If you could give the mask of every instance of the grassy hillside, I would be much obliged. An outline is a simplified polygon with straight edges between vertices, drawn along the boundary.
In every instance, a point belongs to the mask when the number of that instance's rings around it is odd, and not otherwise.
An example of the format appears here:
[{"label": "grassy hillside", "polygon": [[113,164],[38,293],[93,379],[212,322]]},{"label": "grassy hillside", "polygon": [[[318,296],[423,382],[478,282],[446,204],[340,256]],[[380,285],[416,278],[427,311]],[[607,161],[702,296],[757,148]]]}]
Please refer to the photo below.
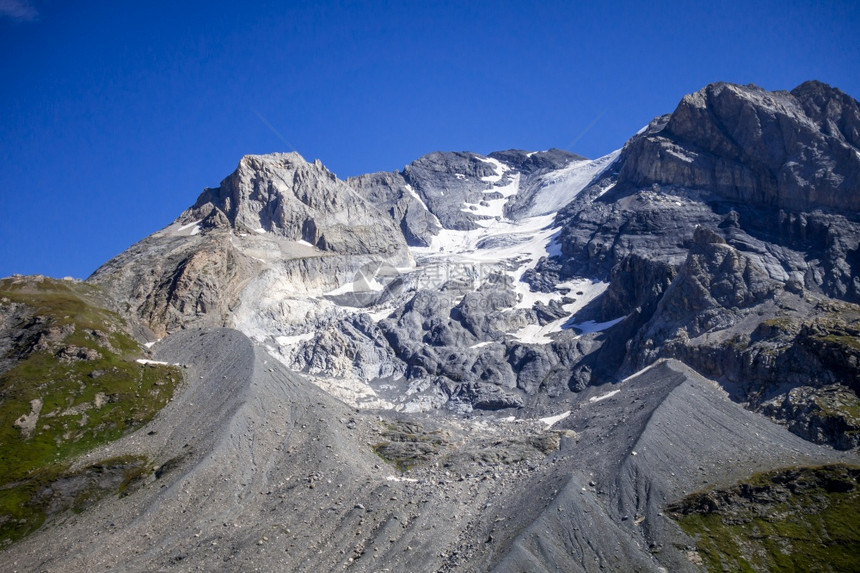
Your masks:
[{"label": "grassy hillside", "polygon": [[108,460],[74,473],[68,471],[71,459],[97,446],[118,438],[148,422],[170,399],[182,375],[176,367],[136,363],[145,351],[127,333],[121,318],[105,308],[97,288],[87,284],[36,277],[16,277],[0,280],[0,335],[4,342],[0,378],[0,547],[21,537],[41,525],[47,515],[72,507],[80,509],[85,501],[110,491],[118,491],[145,463],[140,459]]},{"label": "grassy hillside", "polygon": [[729,488],[697,493],[668,508],[683,530],[696,540],[698,554],[708,571],[812,571],[853,572],[857,570],[860,551],[860,468],[841,465],[786,469],[755,475],[748,481]]}]

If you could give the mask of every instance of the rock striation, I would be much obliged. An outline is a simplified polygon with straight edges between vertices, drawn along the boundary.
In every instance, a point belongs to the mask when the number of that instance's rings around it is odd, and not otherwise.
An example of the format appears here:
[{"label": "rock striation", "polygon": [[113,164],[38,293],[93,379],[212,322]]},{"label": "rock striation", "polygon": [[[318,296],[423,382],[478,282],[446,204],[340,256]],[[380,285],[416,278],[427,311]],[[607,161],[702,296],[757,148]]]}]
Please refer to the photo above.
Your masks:
[{"label": "rock striation", "polygon": [[844,212],[860,211],[860,199],[856,192],[860,182],[860,157],[857,153],[860,129],[860,108],[857,101],[838,90],[818,82],[806,82],[790,92],[769,92],[753,85],[713,84],[684,98],[670,116],[655,120],[644,133],[630,141],[618,179],[638,188],[654,184],[707,189],[727,200],[755,206],[803,212],[818,208]]},{"label": "rock striation", "polygon": [[[717,83],[684,97],[673,114],[659,117],[626,144],[615,165],[560,212],[562,258],[536,267],[539,273],[555,264],[560,278],[582,274],[608,278],[611,285],[605,296],[587,311],[603,321],[625,312],[627,328],[611,334],[605,348],[615,347],[621,366],[615,376],[635,371],[659,357],[674,357],[730,385],[736,398],[780,420],[810,439],[854,448],[852,408],[840,408],[839,422],[829,419],[836,410],[808,406],[810,393],[817,395],[836,380],[851,388],[855,374],[845,374],[834,357],[819,346],[800,342],[803,325],[818,321],[833,325],[832,298],[846,303],[845,325],[849,323],[860,297],[858,260],[860,232],[858,121],[858,102],[838,90],[817,82],[808,82],[789,92],[768,92],[757,87]],[[832,337],[847,343],[840,352],[851,355],[851,338]],[[605,380],[614,376],[605,369],[593,371]],[[787,422],[800,416],[806,421],[797,425]]]}]

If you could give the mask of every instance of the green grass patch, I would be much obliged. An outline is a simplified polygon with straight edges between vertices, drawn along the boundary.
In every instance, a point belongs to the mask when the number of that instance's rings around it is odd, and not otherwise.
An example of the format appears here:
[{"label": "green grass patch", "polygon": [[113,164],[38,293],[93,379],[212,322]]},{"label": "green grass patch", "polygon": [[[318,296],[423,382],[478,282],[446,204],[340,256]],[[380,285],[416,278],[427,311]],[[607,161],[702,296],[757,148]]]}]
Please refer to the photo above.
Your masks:
[{"label": "green grass patch", "polygon": [[[14,325],[19,339],[7,358],[15,359],[14,365],[0,375],[0,540],[17,540],[40,526],[57,502],[43,503],[42,497],[58,483],[81,482],[81,476],[68,474],[68,467],[74,458],[98,446],[117,439],[147,423],[169,402],[182,377],[180,369],[173,366],[139,364],[134,360],[144,355],[144,349],[126,332],[124,322],[119,316],[98,304],[101,295],[97,287],[69,281],[27,277],[0,280],[0,304],[10,309],[18,304],[17,316],[23,317],[20,325]],[[136,478],[128,474],[113,488],[85,488],[88,494],[78,493],[69,508],[76,509],[84,502],[105,494],[125,490]],[[110,460],[93,464],[91,473],[98,474],[100,465],[108,464],[112,471],[129,461]]]},{"label": "green grass patch", "polygon": [[860,337],[845,335],[832,334],[828,335],[815,337],[824,342],[841,346],[855,350],[860,350]]},{"label": "green grass patch", "polygon": [[106,495],[122,494],[132,485],[150,474],[147,458],[132,456],[124,456],[104,460],[73,472],[68,470],[68,464],[55,464],[33,472],[27,479],[4,485],[0,490],[0,548],[5,547],[35,531],[49,518],[67,511],[79,513]]},{"label": "green grass patch", "polygon": [[421,425],[413,422],[406,422],[398,421],[387,424],[382,436],[385,440],[373,445],[373,451],[385,461],[393,465],[401,471],[406,471],[411,468],[430,461],[437,455],[439,450],[446,442],[438,431],[426,432]]},{"label": "green grass patch", "polygon": [[697,493],[668,508],[683,530],[696,540],[698,551],[708,571],[856,571],[860,549],[860,468],[843,465],[790,469],[758,474],[747,481],[730,488]]}]

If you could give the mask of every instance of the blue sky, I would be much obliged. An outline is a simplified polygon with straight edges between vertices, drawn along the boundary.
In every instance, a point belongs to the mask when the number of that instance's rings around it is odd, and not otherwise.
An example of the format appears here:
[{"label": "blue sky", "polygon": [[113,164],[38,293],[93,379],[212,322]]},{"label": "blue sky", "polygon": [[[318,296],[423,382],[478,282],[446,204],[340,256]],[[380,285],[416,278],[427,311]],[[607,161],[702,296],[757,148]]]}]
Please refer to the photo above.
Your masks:
[{"label": "blue sky", "polygon": [[19,272],[85,278],[103,262],[173,220],[207,186],[217,186],[244,154],[296,150],[309,160],[318,158],[340,177],[397,168],[430,151],[566,148],[592,158],[610,152],[656,115],[671,112],[682,96],[714,81],[755,83],[769,89],[791,89],[806,79],[819,79],[860,97],[860,5],[854,2],[462,2],[146,2],[62,2],[58,0],[0,0],[0,277]]}]

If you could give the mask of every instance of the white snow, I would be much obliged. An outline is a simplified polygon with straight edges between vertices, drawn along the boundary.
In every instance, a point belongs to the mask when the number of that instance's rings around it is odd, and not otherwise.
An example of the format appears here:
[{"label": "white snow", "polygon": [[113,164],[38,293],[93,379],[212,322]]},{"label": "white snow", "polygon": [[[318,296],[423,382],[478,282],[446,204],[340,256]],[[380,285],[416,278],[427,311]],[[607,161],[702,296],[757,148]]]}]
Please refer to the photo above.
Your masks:
[{"label": "white snow", "polygon": [[136,359],[135,362],[146,365],[169,365],[169,363],[160,361],[157,361],[145,359]]},{"label": "white snow", "polygon": [[619,393],[621,389],[617,389],[596,397],[591,397],[588,401],[592,403],[604,400],[613,396]]},{"label": "white snow", "polygon": [[394,308],[390,305],[386,305],[378,310],[371,312],[366,312],[373,322],[376,323],[386,318],[393,312]]},{"label": "white snow", "polygon": [[314,333],[312,332],[297,335],[287,336],[279,336],[275,337],[276,342],[281,346],[288,346],[297,344],[301,342],[307,341],[313,339]]},{"label": "white snow", "polygon": [[267,231],[263,228],[261,227],[257,229],[256,228],[254,232],[260,234],[265,234],[266,232]]},{"label": "white snow", "polygon": [[[555,213],[515,220],[504,219],[502,208],[505,199],[497,199],[489,203],[498,205],[497,216],[485,221],[481,228],[469,231],[443,230],[433,238],[429,247],[413,247],[412,252],[421,267],[435,264],[454,265],[492,266],[497,269],[504,267],[518,298],[515,308],[530,309],[537,301],[547,305],[551,300],[559,300],[564,296],[560,292],[544,293],[530,291],[529,285],[520,281],[525,271],[535,266],[541,257],[560,255],[560,245],[558,241],[559,228],[553,226]],[[557,288],[569,288],[568,296],[576,301],[563,307],[566,312],[574,314],[599,295],[608,287],[607,283],[584,279],[577,279],[560,284]],[[561,331],[569,315],[544,326],[530,324],[510,334],[524,343],[544,344],[551,342],[550,334]],[[477,249],[481,241],[497,237],[503,239],[514,239],[514,244],[503,243],[497,247]],[[513,182],[498,190],[505,195],[512,194],[519,183],[519,178],[515,177]]]},{"label": "white snow", "polygon": [[608,186],[599,193],[596,198],[602,196],[615,187],[615,183],[612,183],[612,184]]},{"label": "white snow", "polygon": [[[516,174],[510,183],[501,187],[494,187],[484,190],[484,193],[497,193],[503,196],[496,199],[487,199],[481,200],[483,204],[465,203],[461,211],[468,212],[479,216],[498,219],[504,218],[504,207],[510,197],[517,194],[519,190],[519,185],[520,175]],[[483,223],[489,224],[491,221],[479,221],[475,222],[484,227]]]},{"label": "white snow", "polygon": [[[364,277],[368,280],[363,284],[357,285],[353,282],[347,282],[335,289],[334,289],[323,294],[327,295],[336,295],[347,294],[355,292],[381,292],[387,286],[381,283],[374,277]],[[363,287],[359,289],[354,288],[357,286]]]},{"label": "white snow", "polygon": [[386,477],[386,481],[403,482],[415,483],[419,481],[418,480],[414,478],[401,477],[390,475]]},{"label": "white snow", "polygon": [[495,183],[501,180],[505,172],[511,168],[496,159],[487,157],[475,156],[479,160],[486,163],[489,163],[495,167],[496,175],[486,176],[481,178],[482,181],[490,183]]},{"label": "white snow", "polygon": [[553,341],[547,335],[550,333],[548,329],[537,324],[530,324],[510,334],[520,342],[528,344],[547,344]]},{"label": "white snow", "polygon": [[201,220],[194,221],[185,225],[180,226],[177,230],[178,231],[184,231],[193,227],[197,225],[201,222],[202,222],[202,218]]},{"label": "white snow", "polygon": [[202,218],[201,220],[194,221],[177,227],[171,231],[174,234],[180,234],[186,232],[190,229],[189,235],[195,235],[201,232],[200,223],[202,222]]},{"label": "white snow", "polygon": [[549,242],[546,247],[548,257],[557,257],[562,255],[561,247],[561,243],[558,238],[559,233],[556,233],[551,237]]},{"label": "white snow", "polygon": [[512,178],[510,183],[501,187],[495,186],[482,192],[486,193],[498,193],[506,198],[515,195],[519,192],[519,189],[521,174],[517,173]]},{"label": "white snow", "polygon": [[469,348],[472,349],[476,349],[484,347],[488,345],[492,344],[492,342],[486,341],[484,342],[480,342],[470,346]]},{"label": "white snow", "polygon": [[313,247],[314,245],[313,246],[310,242],[303,240],[297,240],[296,242],[297,244],[309,247]]},{"label": "white snow", "polygon": [[570,327],[580,330],[582,334],[587,334],[596,332],[600,332],[609,328],[622,321],[627,316],[623,316],[609,321],[598,323],[592,320],[587,321],[573,325]]},{"label": "white snow", "polygon": [[667,153],[687,163],[691,163],[695,160],[696,156],[688,153],[681,148],[666,147],[664,150]]},{"label": "white snow", "polygon": [[405,187],[406,191],[415,199],[418,201],[425,210],[429,211],[429,210],[423,200],[409,183]]},{"label": "white snow", "polygon": [[150,342],[143,343],[146,348],[150,348],[158,342],[156,341],[152,341]]},{"label": "white snow", "polygon": [[575,161],[563,169],[551,172],[544,177],[543,187],[535,194],[531,208],[527,211],[527,216],[538,216],[556,212],[568,204],[586,187],[619,157],[620,149],[598,159],[590,160]]},{"label": "white snow", "polygon": [[[583,308],[608,288],[608,283],[586,279],[576,279],[559,284],[558,288],[569,288],[568,297],[575,299],[575,302],[567,304],[562,307],[568,315],[557,320],[542,326],[536,324],[528,325],[511,334],[521,342],[535,344],[545,344],[552,341],[550,334],[561,331],[571,316]],[[552,300],[561,299],[563,295],[558,292],[548,293],[530,292],[527,283],[519,282],[514,285],[518,293],[522,295],[521,301],[517,304],[516,308],[531,308],[537,301],[547,304]]]},{"label": "white snow", "polygon": [[568,410],[560,414],[553,416],[542,418],[538,421],[540,421],[547,425],[547,430],[551,427],[556,423],[568,417],[572,413]]},{"label": "white snow", "polygon": [[321,389],[352,407],[359,409],[384,409],[389,410],[395,408],[395,404],[381,398],[376,393],[366,381],[351,377],[334,379],[321,376],[311,376],[307,378]]}]

